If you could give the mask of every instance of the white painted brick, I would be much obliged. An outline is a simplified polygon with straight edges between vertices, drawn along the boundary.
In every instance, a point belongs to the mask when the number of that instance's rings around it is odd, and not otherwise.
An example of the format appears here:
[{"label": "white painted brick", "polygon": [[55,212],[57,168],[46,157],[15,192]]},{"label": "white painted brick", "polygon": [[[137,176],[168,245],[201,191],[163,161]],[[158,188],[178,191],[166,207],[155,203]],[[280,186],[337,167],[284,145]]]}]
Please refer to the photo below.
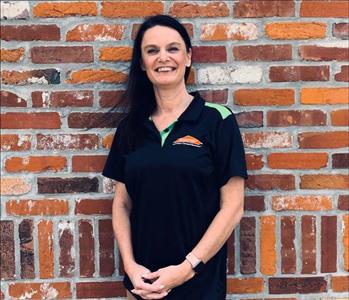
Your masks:
[{"label": "white painted brick", "polygon": [[29,1],[1,1],[1,19],[28,19],[29,17],[29,12],[30,8],[29,5]]}]

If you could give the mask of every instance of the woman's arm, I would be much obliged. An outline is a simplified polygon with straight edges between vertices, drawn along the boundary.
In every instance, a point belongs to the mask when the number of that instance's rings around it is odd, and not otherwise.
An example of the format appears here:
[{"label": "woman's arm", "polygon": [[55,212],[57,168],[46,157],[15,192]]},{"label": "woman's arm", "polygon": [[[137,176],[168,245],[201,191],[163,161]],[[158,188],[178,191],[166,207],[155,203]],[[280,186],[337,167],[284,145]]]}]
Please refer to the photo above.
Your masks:
[{"label": "woman's arm", "polygon": [[[199,242],[191,252],[205,263],[214,256],[225,243],[241,219],[243,214],[244,198],[244,179],[241,177],[232,177],[220,190],[220,209],[203,236]],[[158,283],[164,285],[164,290],[168,290],[183,283],[193,277],[194,273],[189,262],[185,259],[180,265],[163,268],[144,276],[145,277],[152,280],[157,279],[154,283]]]}]

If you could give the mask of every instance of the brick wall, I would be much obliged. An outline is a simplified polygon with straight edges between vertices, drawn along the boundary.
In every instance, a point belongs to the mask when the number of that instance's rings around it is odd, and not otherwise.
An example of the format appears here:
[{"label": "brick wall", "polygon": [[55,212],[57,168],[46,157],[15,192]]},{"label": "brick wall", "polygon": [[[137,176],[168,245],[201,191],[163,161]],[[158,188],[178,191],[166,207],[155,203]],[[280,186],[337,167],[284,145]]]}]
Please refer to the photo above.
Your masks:
[{"label": "brick wall", "polygon": [[87,2],[1,1],[1,79],[2,83],[1,100],[1,197],[1,299],[119,298],[125,295],[121,282],[123,271],[111,227],[111,202],[114,185],[100,175],[112,138],[113,124],[107,122],[98,125],[96,121],[118,98],[124,86],[134,34],[143,17],[157,13],[166,13],[180,18],[192,36],[194,48],[194,64],[190,79],[190,89],[200,89],[208,100],[229,105],[236,114],[244,139],[250,177],[247,183],[244,219],[229,240],[228,277],[229,299],[329,299],[344,299],[348,295],[349,245],[348,152],[348,22],[348,1],[242,1],[149,1],[133,3],[121,1],[93,1]]}]

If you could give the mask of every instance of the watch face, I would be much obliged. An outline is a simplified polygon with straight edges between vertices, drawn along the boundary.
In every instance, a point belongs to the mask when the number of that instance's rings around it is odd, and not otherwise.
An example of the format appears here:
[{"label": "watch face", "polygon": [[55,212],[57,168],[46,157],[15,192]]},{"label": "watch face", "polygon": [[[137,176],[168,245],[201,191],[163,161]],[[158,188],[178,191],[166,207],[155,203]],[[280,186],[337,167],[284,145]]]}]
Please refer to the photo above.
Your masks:
[{"label": "watch face", "polygon": [[192,269],[198,274],[202,272],[205,266],[206,265],[202,262],[200,262],[200,263]]}]

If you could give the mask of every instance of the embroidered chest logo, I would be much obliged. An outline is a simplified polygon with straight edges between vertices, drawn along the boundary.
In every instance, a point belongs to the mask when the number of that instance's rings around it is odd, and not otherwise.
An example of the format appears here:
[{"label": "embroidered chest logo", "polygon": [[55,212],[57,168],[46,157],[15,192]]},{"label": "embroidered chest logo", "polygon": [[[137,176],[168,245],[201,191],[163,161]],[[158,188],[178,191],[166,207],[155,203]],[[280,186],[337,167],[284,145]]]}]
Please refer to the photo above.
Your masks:
[{"label": "embroidered chest logo", "polygon": [[189,135],[182,137],[178,139],[173,142],[173,145],[185,145],[197,147],[202,147],[203,145],[203,143],[199,140],[196,138]]}]

